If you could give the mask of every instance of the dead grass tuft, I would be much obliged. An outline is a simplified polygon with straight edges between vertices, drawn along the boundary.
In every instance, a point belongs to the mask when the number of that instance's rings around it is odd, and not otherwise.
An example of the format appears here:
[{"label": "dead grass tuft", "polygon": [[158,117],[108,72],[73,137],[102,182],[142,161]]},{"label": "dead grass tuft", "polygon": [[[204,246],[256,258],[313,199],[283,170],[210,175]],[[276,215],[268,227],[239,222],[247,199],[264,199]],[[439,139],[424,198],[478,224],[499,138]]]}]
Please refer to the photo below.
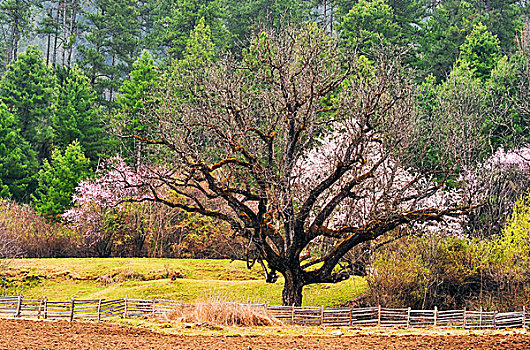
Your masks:
[{"label": "dead grass tuft", "polygon": [[207,324],[222,326],[241,326],[245,327],[260,326],[272,326],[279,325],[282,323],[272,316],[264,309],[257,307],[253,307],[247,304],[243,304],[218,300],[207,300],[209,301],[182,305],[172,313],[165,315],[169,319],[184,323]]}]

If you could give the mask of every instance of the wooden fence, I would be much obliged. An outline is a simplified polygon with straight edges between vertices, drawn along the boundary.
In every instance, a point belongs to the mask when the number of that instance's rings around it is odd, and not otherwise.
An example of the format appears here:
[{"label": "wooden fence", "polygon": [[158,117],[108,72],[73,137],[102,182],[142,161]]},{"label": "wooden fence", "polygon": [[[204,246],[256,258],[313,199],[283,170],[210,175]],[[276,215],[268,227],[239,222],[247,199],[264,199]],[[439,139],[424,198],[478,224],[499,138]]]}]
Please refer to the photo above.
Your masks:
[{"label": "wooden fence", "polygon": [[[527,327],[530,315],[524,306],[521,312],[508,312],[504,313],[462,310],[414,310],[410,308],[393,309],[380,307],[348,308],[301,307],[271,305],[265,304],[249,304],[250,307],[266,309],[269,314],[286,323],[300,325],[345,326],[413,327],[446,327],[472,329],[495,329]],[[33,317],[45,319],[66,319],[72,321],[79,319],[88,319],[99,320],[115,317],[128,318],[170,313],[179,308],[197,305],[192,303],[182,303],[177,301],[165,299],[136,299],[126,298],[110,300],[101,299],[93,300],[50,301],[46,299],[26,299],[21,296],[13,297],[0,297],[0,316],[27,317]]]}]

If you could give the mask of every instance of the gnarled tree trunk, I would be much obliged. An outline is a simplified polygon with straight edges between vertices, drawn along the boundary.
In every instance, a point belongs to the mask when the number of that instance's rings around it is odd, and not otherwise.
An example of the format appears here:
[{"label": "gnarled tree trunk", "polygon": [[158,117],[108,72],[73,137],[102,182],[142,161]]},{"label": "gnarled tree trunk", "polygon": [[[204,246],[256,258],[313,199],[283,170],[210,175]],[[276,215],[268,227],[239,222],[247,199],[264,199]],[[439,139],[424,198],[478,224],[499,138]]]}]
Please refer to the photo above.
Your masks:
[{"label": "gnarled tree trunk", "polygon": [[303,277],[303,272],[299,271],[295,268],[296,269],[287,269],[281,272],[284,277],[285,281],[284,286],[282,293],[282,304],[288,306],[292,305],[297,306],[301,306],[302,302],[302,294],[303,288],[305,284]]}]

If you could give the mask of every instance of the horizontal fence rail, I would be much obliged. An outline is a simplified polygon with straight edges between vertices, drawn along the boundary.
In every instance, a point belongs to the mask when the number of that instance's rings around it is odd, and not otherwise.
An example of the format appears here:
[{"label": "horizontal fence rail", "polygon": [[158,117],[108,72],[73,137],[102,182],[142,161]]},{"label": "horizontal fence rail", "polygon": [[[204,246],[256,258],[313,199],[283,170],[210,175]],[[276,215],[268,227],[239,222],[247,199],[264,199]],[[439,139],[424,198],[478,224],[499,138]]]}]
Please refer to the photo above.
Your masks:
[{"label": "horizontal fence rail", "polygon": [[[299,307],[262,304],[243,304],[249,307],[266,310],[270,315],[285,323],[297,325],[342,326],[413,327],[444,327],[474,329],[497,329],[526,327],[530,315],[524,306],[521,312],[508,312],[504,313],[463,310],[416,310],[409,308],[394,309],[381,307],[349,308]],[[46,298],[40,299],[27,299],[21,296],[12,296],[8,297],[0,297],[0,316],[7,317],[34,317],[42,319],[64,319],[72,321],[79,319],[88,319],[99,320],[115,317],[129,318],[168,314],[179,309],[196,306],[196,303],[184,303],[177,301],[165,299],[137,299],[125,298],[109,300],[102,299],[88,300],[50,301]]]}]

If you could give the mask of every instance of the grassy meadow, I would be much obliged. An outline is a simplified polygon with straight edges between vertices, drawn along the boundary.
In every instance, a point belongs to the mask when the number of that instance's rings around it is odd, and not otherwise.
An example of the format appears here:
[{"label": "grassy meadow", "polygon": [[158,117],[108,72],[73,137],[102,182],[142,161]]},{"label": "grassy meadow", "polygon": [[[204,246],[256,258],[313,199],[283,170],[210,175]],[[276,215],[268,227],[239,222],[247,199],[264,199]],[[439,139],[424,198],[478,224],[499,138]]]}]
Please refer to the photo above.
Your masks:
[{"label": "grassy meadow", "polygon": [[[225,260],[191,259],[101,258],[87,258],[85,259],[17,259],[10,261],[5,274],[10,282],[8,288],[0,289],[1,294],[19,294],[29,298],[47,297],[51,300],[66,300],[71,298],[84,299],[109,299],[127,296],[131,298],[168,298],[187,302],[202,301],[213,298],[230,301],[277,304],[281,304],[281,292],[284,281],[280,278],[276,284],[266,284],[260,267],[256,266],[248,270],[245,262]],[[360,295],[367,288],[363,278],[353,278],[337,284],[320,284],[308,286],[304,289],[304,305],[323,305],[327,307],[339,305]]]}]

